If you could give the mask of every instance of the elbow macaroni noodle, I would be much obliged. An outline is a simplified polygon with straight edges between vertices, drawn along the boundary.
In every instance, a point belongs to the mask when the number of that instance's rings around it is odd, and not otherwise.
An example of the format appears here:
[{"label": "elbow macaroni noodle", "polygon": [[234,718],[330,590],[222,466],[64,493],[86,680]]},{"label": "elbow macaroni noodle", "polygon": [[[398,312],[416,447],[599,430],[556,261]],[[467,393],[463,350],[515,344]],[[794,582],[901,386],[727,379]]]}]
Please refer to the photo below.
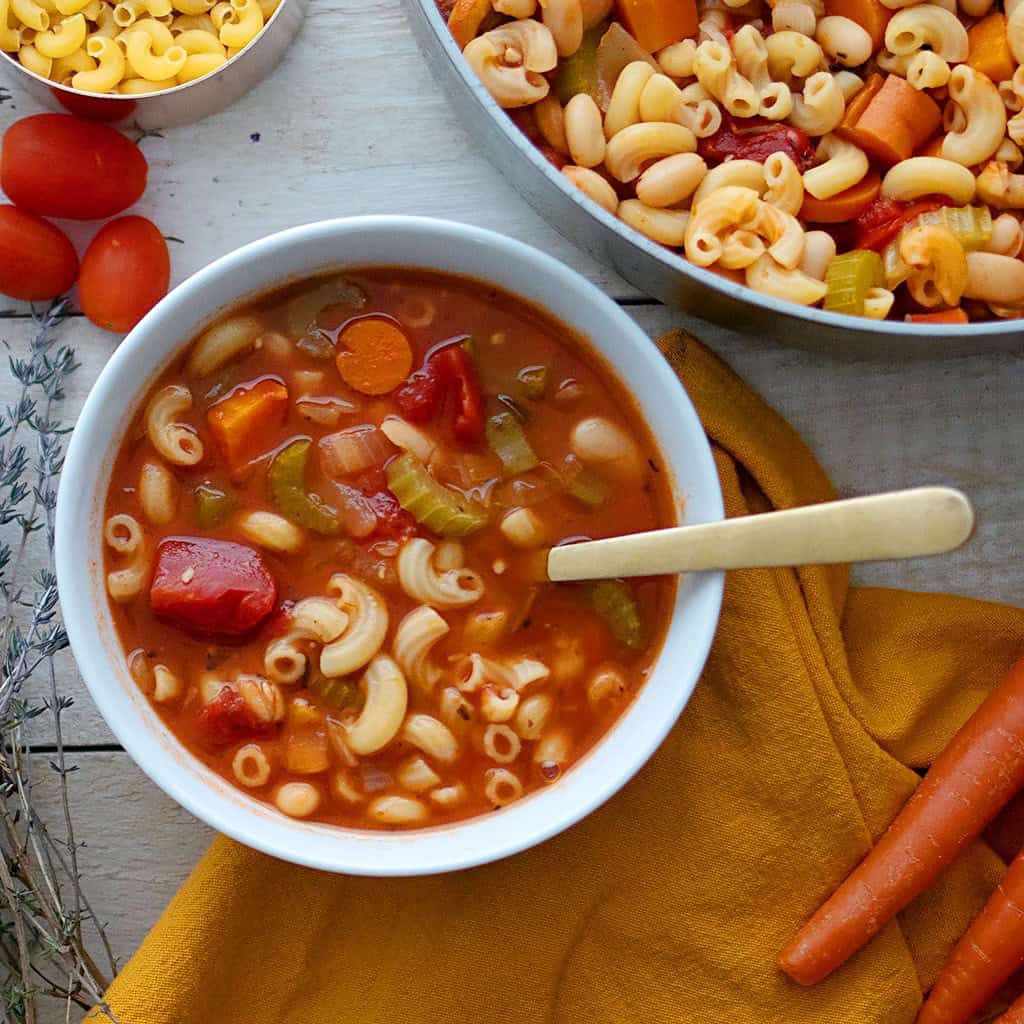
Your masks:
[{"label": "elbow macaroni noodle", "polygon": [[[142,94],[162,91],[213,74],[233,56],[256,39],[281,0],[235,0],[214,5],[212,0],[121,0],[115,5],[98,0],[0,0],[0,50],[12,54],[31,72],[78,91],[96,93]],[[108,45],[116,36],[119,46]]]}]

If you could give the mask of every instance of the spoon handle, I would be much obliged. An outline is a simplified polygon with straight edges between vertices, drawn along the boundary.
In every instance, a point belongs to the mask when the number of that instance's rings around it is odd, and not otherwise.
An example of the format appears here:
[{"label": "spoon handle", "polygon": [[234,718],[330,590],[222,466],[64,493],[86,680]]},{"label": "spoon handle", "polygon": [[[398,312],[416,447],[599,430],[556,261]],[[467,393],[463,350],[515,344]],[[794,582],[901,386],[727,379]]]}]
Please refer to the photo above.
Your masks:
[{"label": "spoon handle", "polygon": [[944,553],[961,546],[972,534],[975,514],[967,497],[957,490],[941,487],[923,487],[696,525],[672,528],[556,547],[548,553],[547,572],[552,582],[667,574],[693,571],[902,559]]}]

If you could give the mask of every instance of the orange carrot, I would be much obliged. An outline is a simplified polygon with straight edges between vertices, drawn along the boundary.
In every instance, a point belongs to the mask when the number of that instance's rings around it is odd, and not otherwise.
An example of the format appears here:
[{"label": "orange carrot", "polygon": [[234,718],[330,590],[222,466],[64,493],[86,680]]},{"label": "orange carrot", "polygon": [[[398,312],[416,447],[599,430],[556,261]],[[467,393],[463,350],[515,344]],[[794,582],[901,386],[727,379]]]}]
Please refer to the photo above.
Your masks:
[{"label": "orange carrot", "polygon": [[491,9],[491,0],[456,0],[448,19],[448,28],[460,49],[464,49],[476,35],[484,19]]},{"label": "orange carrot", "polygon": [[941,157],[942,148],[945,137],[945,133],[940,133],[927,141],[924,145],[915,151],[915,156],[920,156]]},{"label": "orange carrot", "polygon": [[780,956],[779,967],[800,984],[813,984],[825,978],[863,946],[919,894],[932,883],[965,846],[975,839],[1024,785],[1024,659],[1019,660],[942,753],[901,812],[871,852],[803,928]]},{"label": "orange carrot", "polygon": [[1024,793],[1021,793],[1005,807],[985,832],[985,839],[995,852],[1005,860],[1010,861],[1020,850],[1024,849]]},{"label": "orange carrot", "polygon": [[969,50],[966,63],[996,83],[1012,78],[1016,65],[1008,41],[1006,16],[1000,12],[993,12],[976,23],[967,31]]},{"label": "orange carrot", "polygon": [[894,12],[888,9],[878,0],[825,0],[825,14],[846,17],[860,25],[871,35],[874,51],[879,49],[883,46],[885,30],[889,20]]},{"label": "orange carrot", "polygon": [[986,1005],[1002,986],[1024,963],[1024,852],[1011,864],[996,891],[950,955],[920,1012],[917,1024],[964,1024]]},{"label": "orange carrot", "polygon": [[867,175],[858,183],[830,198],[819,201],[806,192],[799,215],[802,220],[818,223],[840,223],[853,220],[877,197],[881,186],[881,179],[877,172],[869,171]]},{"label": "orange carrot", "polygon": [[623,25],[645,51],[652,53],[672,43],[696,34],[698,27],[696,0],[617,0],[618,12]]},{"label": "orange carrot", "polygon": [[1009,1009],[994,1022],[994,1024],[1024,1024],[1024,995],[1013,1003]]},{"label": "orange carrot", "polygon": [[272,444],[276,433],[283,422],[288,402],[288,391],[283,383],[266,377],[251,386],[241,386],[209,409],[207,419],[211,430],[224,453],[232,474],[237,474],[252,459],[266,451]]},{"label": "orange carrot", "polygon": [[935,133],[941,123],[941,110],[925,92],[920,92],[897,75],[889,75],[879,90],[871,99],[851,130],[857,144],[871,156],[888,166],[904,160]]},{"label": "orange carrot", "polygon": [[408,376],[412,366],[412,350],[404,333],[390,321],[379,317],[365,317],[351,323],[339,337],[340,350],[336,360],[338,371],[345,383],[357,391],[367,395],[382,395],[394,391]]},{"label": "orange carrot", "polygon": [[909,322],[951,324],[965,324],[969,322],[967,315],[959,306],[955,308],[924,314],[911,314],[906,317]]},{"label": "orange carrot", "polygon": [[860,90],[854,95],[847,105],[841,122],[834,130],[836,135],[857,145],[856,130],[856,123],[874,97],[881,89],[885,80],[881,74],[874,72],[868,76]]}]

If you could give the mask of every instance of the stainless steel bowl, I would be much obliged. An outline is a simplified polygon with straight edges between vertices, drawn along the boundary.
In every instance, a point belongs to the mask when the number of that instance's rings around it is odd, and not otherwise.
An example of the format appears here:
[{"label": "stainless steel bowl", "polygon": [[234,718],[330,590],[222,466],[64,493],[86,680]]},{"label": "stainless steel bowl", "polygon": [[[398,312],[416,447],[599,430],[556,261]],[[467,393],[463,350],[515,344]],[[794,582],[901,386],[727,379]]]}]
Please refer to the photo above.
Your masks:
[{"label": "stainless steel bowl", "polygon": [[254,41],[215,72],[203,78],[157,93],[127,96],[83,92],[49,81],[28,70],[8,54],[0,52],[0,74],[37,103],[53,109],[69,111],[111,122],[130,119],[144,129],[162,129],[193,123],[226,108],[255,86],[277,65],[298,31],[305,16],[308,0],[283,0]]},{"label": "stainless steel bowl", "polygon": [[793,346],[884,357],[949,355],[1024,348],[1024,319],[962,325],[913,324],[900,321],[873,321],[804,307],[757,293],[695,266],[643,236],[587,198],[552,167],[518,129],[480,83],[457,48],[433,0],[405,0],[410,21],[427,62],[476,142],[514,187],[544,218],[580,247],[608,265],[643,292],[699,318]]}]

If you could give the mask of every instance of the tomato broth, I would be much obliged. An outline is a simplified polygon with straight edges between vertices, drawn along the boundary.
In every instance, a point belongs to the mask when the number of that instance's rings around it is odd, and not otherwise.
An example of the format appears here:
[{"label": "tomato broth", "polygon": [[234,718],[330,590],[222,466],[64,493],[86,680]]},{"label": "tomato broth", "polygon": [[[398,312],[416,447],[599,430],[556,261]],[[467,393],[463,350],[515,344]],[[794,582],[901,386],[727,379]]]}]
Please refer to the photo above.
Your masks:
[{"label": "tomato broth", "polygon": [[151,388],[117,455],[107,499],[104,529],[108,592],[129,669],[169,729],[194,756],[248,793],[290,815],[355,828],[419,828],[491,811],[556,781],[616,722],[650,673],[668,625],[676,582],[666,578],[557,585],[538,578],[544,550],[553,545],[674,525],[678,516],[661,457],[633,398],[583,339],[525,301],[471,279],[403,269],[370,269],[302,281],[236,311],[196,338]]}]

